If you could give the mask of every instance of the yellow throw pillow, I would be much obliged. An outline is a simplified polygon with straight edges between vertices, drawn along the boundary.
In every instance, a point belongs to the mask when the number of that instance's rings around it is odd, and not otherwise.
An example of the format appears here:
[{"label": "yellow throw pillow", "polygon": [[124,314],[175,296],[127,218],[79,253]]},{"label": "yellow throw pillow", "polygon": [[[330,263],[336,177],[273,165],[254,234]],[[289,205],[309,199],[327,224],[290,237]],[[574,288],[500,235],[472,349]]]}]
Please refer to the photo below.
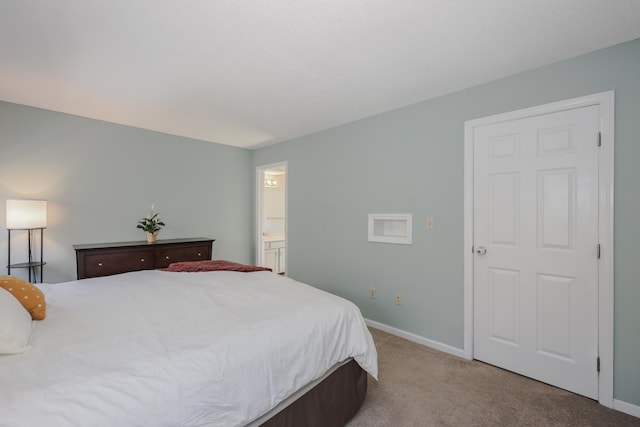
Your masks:
[{"label": "yellow throw pillow", "polygon": [[25,308],[31,315],[33,320],[41,320],[45,318],[46,310],[46,304],[44,295],[41,290],[29,282],[17,277],[11,276],[0,276],[0,286],[13,295]]}]

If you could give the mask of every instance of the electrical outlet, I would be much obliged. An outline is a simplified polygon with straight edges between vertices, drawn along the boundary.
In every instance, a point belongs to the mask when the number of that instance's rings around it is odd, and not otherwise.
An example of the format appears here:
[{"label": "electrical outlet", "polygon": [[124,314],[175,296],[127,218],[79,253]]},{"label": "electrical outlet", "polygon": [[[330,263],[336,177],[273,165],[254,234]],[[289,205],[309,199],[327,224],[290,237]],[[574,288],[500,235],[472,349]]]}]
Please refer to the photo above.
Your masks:
[{"label": "electrical outlet", "polygon": [[401,305],[402,303],[402,296],[400,294],[396,294],[395,297],[395,302],[397,305]]},{"label": "electrical outlet", "polygon": [[376,293],[375,288],[370,288],[369,295],[370,298],[372,299],[376,299]]},{"label": "electrical outlet", "polygon": [[426,229],[429,230],[433,230],[434,226],[434,218],[432,217],[427,217],[426,220]]}]

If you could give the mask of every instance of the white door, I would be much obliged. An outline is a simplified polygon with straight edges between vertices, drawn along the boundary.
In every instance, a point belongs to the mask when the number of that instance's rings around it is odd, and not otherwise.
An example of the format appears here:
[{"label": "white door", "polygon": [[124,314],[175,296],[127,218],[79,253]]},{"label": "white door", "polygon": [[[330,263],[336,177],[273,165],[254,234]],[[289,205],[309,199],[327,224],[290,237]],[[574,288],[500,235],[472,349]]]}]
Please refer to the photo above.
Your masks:
[{"label": "white door", "polygon": [[477,359],[592,398],[598,399],[597,344],[598,332],[598,120],[598,106],[591,106],[477,127],[474,131],[474,265],[473,269],[474,355]]}]

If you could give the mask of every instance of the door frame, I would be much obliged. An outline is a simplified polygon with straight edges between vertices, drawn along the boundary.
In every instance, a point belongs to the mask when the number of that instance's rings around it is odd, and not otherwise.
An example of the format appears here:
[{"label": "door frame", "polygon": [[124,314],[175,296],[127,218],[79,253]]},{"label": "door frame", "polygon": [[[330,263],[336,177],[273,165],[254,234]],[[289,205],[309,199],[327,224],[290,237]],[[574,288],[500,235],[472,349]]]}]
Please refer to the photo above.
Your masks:
[{"label": "door frame", "polygon": [[[281,161],[279,162],[262,165],[256,167],[256,228],[256,252],[255,261],[256,265],[263,265],[263,250],[264,244],[263,237],[264,223],[263,225],[264,209],[264,196],[265,198],[264,187],[265,171],[277,167],[283,167],[285,172],[285,248],[285,259],[288,264],[288,190],[289,186],[288,179],[288,161]],[[284,274],[288,276],[289,269],[287,267]]]},{"label": "door frame", "polygon": [[476,127],[594,105],[599,106],[599,125],[601,132],[601,144],[599,154],[599,213],[598,217],[599,241],[601,248],[598,270],[598,353],[600,360],[600,369],[598,381],[598,402],[604,406],[613,407],[613,365],[614,313],[614,233],[614,90],[599,93],[466,121],[464,125],[464,351],[464,357],[469,360],[473,359],[473,336],[474,268],[473,245],[474,207],[473,202],[474,180],[474,164],[473,135]]}]

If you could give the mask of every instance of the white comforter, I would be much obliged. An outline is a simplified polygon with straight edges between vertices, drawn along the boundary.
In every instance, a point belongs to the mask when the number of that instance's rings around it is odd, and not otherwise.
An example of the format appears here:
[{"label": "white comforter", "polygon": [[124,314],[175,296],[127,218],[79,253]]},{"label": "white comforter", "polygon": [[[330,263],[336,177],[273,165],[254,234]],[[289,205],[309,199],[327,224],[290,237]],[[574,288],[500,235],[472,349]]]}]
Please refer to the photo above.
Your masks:
[{"label": "white comforter", "polygon": [[370,334],[357,307],[348,301],[296,281],[268,272],[215,272],[181,273],[154,271],[143,271],[114,276],[43,286],[47,300],[47,318],[33,324],[29,351],[22,354],[0,356],[0,426],[230,426],[243,425],[265,413],[299,388],[319,377],[334,364],[352,356],[371,376],[377,377],[377,354]]}]

